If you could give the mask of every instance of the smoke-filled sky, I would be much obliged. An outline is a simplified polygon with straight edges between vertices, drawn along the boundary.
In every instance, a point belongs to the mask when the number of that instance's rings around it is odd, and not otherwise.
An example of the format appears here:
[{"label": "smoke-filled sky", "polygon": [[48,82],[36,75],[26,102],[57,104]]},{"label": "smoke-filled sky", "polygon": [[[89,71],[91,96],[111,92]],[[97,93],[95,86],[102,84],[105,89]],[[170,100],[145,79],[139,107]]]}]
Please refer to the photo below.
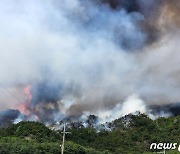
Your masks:
[{"label": "smoke-filled sky", "polygon": [[180,0],[69,0],[53,1],[43,0],[0,0],[0,83],[4,86],[20,100],[18,101],[4,89],[0,87],[0,109],[2,110],[10,108],[15,110],[26,98],[23,89],[27,86],[31,87],[32,100],[27,106],[28,110],[40,117],[47,113],[54,118],[65,113],[70,115],[79,114],[86,111],[91,112],[98,112],[115,108],[119,104],[123,103],[123,110],[126,108],[125,103],[128,98],[137,98],[134,101],[131,99],[132,108],[137,106],[136,102],[140,99],[145,105],[175,103],[180,101],[180,45],[179,41],[180,37]]}]

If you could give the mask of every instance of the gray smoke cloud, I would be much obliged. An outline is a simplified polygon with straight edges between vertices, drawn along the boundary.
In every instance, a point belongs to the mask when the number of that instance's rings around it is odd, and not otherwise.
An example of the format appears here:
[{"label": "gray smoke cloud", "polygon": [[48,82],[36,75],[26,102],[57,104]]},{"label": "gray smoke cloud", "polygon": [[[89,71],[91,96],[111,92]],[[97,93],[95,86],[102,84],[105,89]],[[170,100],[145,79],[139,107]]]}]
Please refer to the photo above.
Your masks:
[{"label": "gray smoke cloud", "polygon": [[0,128],[3,127],[5,127],[13,123],[18,117],[19,115],[20,117],[20,112],[18,110],[14,110],[10,109],[8,110],[7,110],[0,112]]},{"label": "gray smoke cloud", "polygon": [[[154,0],[147,1],[143,0],[130,1],[120,0],[116,1],[100,0],[95,1],[67,0],[58,1],[38,0],[40,1],[33,0],[29,1],[17,0],[12,1],[8,0],[0,0],[0,40],[1,44],[0,49],[0,83],[11,89],[18,89],[13,92],[23,102],[25,97],[22,88],[27,85],[31,85],[32,100],[26,106],[28,111],[47,121],[53,120],[66,115],[82,115],[84,112],[97,113],[104,110],[113,110],[119,104],[123,103],[123,109],[126,108],[125,103],[127,99],[133,95],[137,95],[145,105],[161,105],[171,103],[180,102],[180,84],[179,77],[180,69],[178,65],[180,60],[179,50],[180,46],[178,42],[179,38],[180,27],[178,15],[180,8],[179,1],[175,0],[170,1],[166,0],[158,2]],[[12,96],[0,96],[1,109],[10,108],[17,108],[21,102],[13,101]],[[136,101],[130,101],[135,105]]]}]

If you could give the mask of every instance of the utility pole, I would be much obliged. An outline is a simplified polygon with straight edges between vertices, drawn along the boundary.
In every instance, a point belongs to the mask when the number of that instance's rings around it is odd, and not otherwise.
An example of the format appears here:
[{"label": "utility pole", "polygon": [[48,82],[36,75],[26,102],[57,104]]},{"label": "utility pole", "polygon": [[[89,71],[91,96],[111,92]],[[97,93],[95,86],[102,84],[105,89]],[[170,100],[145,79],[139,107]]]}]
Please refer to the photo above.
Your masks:
[{"label": "utility pole", "polygon": [[163,152],[158,152],[156,153],[162,154],[166,154],[166,152],[164,148]]},{"label": "utility pole", "polygon": [[72,133],[70,132],[66,132],[65,128],[65,124],[64,122],[63,132],[60,132],[63,134],[63,138],[61,148],[61,154],[64,154],[64,146],[65,138],[65,134]]}]

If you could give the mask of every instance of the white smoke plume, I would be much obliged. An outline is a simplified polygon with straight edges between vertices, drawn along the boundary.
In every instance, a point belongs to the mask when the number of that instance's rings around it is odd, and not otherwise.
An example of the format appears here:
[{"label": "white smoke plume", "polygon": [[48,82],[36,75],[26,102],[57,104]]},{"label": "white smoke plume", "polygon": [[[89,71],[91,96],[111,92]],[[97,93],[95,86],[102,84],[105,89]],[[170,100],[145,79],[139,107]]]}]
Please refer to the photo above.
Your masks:
[{"label": "white smoke plume", "polygon": [[[180,56],[179,52],[180,46],[179,42],[180,36],[178,13],[179,1],[176,0],[172,3],[165,0],[158,3],[154,0],[146,2],[142,0],[135,1],[136,5],[134,5],[129,1],[125,3],[119,0],[117,4],[100,1],[62,0],[63,1],[33,0],[29,1],[19,0],[0,0],[0,43],[0,83],[9,89],[20,101],[14,100],[1,86],[0,93],[0,100],[1,110],[10,108],[15,109],[26,99],[22,89],[28,85],[32,85],[32,102],[28,106],[28,110],[42,119],[47,112],[49,112],[47,120],[56,119],[59,117],[68,115],[80,115],[86,112],[100,113],[106,110],[108,116],[117,117],[138,110],[142,110],[142,112],[147,112],[146,106],[157,104],[161,105],[180,101],[180,82],[179,77],[180,69],[178,65],[180,60]],[[108,115],[111,109],[114,115]],[[137,96],[132,96],[132,94],[137,94]],[[154,12],[149,14],[148,11]]]},{"label": "white smoke plume", "polygon": [[113,109],[109,110],[99,111],[101,112],[95,114],[99,117],[99,120],[100,118],[99,123],[103,124],[101,123],[109,122],[113,121],[113,120],[131,113],[132,114],[137,114],[137,110],[138,111],[141,113],[146,113],[147,111],[146,107],[145,102],[142,101],[138,96],[134,94],[134,95],[129,96],[124,102],[121,102],[114,107]]}]

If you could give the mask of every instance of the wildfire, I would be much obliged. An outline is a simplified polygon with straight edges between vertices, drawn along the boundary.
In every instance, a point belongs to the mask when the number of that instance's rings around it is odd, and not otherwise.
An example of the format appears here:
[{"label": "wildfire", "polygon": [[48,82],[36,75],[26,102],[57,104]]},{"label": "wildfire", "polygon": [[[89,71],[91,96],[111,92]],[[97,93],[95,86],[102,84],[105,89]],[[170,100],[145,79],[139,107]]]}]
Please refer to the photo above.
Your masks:
[{"label": "wildfire", "polygon": [[30,105],[32,98],[31,90],[31,86],[28,86],[24,88],[24,94],[26,95],[26,99],[24,103],[20,104],[18,108],[20,112],[28,116],[31,115],[31,112],[28,108],[29,104]]},{"label": "wildfire", "polygon": [[20,112],[26,115],[30,115],[32,113],[27,109],[28,105],[29,104],[24,103],[20,105],[19,106],[18,108]]},{"label": "wildfire", "polygon": [[31,86],[27,86],[26,88],[25,86],[24,92],[27,98],[27,101],[30,102],[31,102],[32,98],[31,90]]}]

